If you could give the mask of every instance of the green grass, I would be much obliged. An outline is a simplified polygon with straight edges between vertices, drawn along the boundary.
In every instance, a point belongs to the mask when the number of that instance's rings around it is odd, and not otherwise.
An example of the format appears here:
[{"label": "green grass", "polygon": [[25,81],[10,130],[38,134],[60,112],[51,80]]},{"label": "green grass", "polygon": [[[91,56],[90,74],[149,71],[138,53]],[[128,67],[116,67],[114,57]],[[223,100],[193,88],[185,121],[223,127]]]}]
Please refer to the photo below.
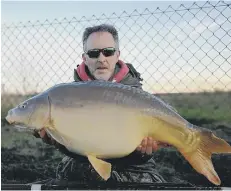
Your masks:
[{"label": "green grass", "polygon": [[17,154],[25,155],[29,155],[37,157],[39,157],[43,156],[46,152],[46,150],[52,151],[52,153],[49,153],[55,157],[61,157],[61,153],[55,150],[54,146],[49,145],[43,142],[42,139],[34,137],[30,131],[24,132],[20,131],[13,126],[8,125],[10,126],[3,126],[1,129],[2,136],[1,139],[1,147],[3,148],[10,149],[14,149]]},{"label": "green grass", "polygon": [[231,122],[231,92],[214,92],[212,93],[206,92],[202,93],[180,94],[163,94],[157,95],[160,97],[171,105],[184,117],[188,119],[205,119],[209,121],[216,121]]}]

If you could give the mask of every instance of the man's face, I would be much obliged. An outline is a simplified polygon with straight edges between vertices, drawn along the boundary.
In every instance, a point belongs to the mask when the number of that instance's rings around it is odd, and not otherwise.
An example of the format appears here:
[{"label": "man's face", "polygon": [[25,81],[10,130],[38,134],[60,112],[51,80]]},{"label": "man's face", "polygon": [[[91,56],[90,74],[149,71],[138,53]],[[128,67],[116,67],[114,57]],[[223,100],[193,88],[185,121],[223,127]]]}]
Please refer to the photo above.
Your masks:
[{"label": "man's face", "polygon": [[[91,58],[90,59],[91,55],[83,54],[83,59],[85,63],[88,67],[91,73],[96,79],[100,79],[108,81],[113,74],[115,67],[115,66],[119,59],[120,52],[117,49],[115,52],[110,48],[115,48],[116,46],[115,42],[112,35],[108,32],[96,32],[91,34],[88,38],[86,42],[85,51],[86,52],[97,49],[109,48],[104,51],[106,55],[111,55],[109,56],[105,56],[101,51],[99,55],[99,56],[95,58],[95,57]],[[93,55],[97,55],[97,50],[93,53]]]}]

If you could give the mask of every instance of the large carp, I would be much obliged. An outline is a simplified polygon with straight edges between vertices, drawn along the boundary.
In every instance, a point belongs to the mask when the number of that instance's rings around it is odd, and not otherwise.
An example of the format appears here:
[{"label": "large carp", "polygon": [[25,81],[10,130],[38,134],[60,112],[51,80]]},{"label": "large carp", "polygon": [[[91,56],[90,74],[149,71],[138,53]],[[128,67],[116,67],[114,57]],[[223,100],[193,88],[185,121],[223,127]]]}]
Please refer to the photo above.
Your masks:
[{"label": "large carp", "polygon": [[178,114],[177,111],[160,99],[153,95],[140,89],[116,83],[101,81],[92,81],[88,82],[77,82],[58,84],[43,92],[25,101],[9,111],[6,119],[9,123],[25,125],[29,128],[38,129],[45,127],[46,131],[57,141],[67,147],[70,151],[87,157],[89,161],[102,178],[106,180],[110,177],[111,171],[111,164],[103,159],[124,157],[134,151],[144,138],[149,136],[158,141],[170,144],[176,148],[185,158],[197,172],[202,174],[215,185],[220,185],[221,181],[214,168],[211,159],[212,153],[231,153],[231,146],[224,140],[217,137],[210,131],[197,127],[190,123]]}]

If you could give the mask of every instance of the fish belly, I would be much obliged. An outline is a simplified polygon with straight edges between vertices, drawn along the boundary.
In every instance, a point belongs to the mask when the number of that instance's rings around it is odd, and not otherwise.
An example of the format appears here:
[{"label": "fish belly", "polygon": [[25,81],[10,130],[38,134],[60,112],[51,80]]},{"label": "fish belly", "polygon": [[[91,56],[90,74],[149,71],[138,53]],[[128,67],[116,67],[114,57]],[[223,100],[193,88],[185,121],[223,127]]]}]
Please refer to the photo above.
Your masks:
[{"label": "fish belly", "polygon": [[54,109],[52,113],[54,120],[54,127],[65,140],[65,145],[73,152],[83,155],[93,155],[102,158],[114,158],[121,157],[125,156],[134,151],[141,142],[145,135],[146,131],[142,124],[142,120],[140,120],[140,117],[136,117],[137,113],[131,110],[118,107],[102,106],[99,107],[95,106],[86,106],[81,109]]}]

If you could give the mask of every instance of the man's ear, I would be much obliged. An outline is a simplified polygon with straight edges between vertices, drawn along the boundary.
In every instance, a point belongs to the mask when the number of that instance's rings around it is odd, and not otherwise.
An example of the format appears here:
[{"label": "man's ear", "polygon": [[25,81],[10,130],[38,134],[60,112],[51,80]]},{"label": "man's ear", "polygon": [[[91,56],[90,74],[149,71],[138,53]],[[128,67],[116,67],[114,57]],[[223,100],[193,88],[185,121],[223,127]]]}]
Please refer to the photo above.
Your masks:
[{"label": "man's ear", "polygon": [[84,62],[86,61],[86,57],[85,53],[82,53],[82,58]]}]

